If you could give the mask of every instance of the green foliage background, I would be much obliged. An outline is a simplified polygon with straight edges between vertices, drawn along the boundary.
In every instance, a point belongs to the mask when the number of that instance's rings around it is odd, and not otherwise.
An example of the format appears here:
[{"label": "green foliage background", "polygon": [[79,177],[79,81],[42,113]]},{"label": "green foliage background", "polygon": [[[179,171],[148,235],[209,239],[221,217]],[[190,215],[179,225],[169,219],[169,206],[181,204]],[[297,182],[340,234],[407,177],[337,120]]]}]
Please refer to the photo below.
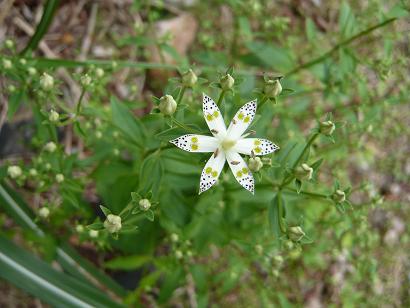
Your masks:
[{"label": "green foliage background", "polygon": [[[69,59],[48,59],[38,55],[37,46],[58,11],[58,1],[47,1],[42,21],[23,51],[3,47],[1,68],[3,91],[8,100],[8,121],[12,122],[24,108],[31,111],[34,134],[26,146],[30,155],[2,158],[0,196],[2,231],[0,239],[0,277],[52,305],[131,306],[182,305],[197,306],[312,306],[318,303],[328,306],[409,306],[409,171],[408,148],[409,40],[409,7],[404,1],[328,2],[309,10],[290,4],[272,4],[262,1],[202,1],[185,8],[200,22],[197,37],[187,56],[180,56],[168,37],[157,37],[150,31],[156,21],[169,17],[168,6],[136,1],[130,9],[141,14],[143,22],[125,34],[113,34],[112,42],[119,51],[115,59],[78,61]],[[168,141],[185,133],[208,133],[201,106],[203,92],[220,101],[226,121],[248,100],[259,98],[259,108],[251,129],[280,145],[281,150],[271,156],[272,162],[255,175],[257,192],[253,196],[240,187],[226,166],[216,187],[198,196],[200,174],[209,154],[190,154],[169,145]],[[86,72],[92,83],[82,86],[79,100],[70,102],[64,92],[65,84],[56,77],[56,69],[65,68],[78,84]],[[149,76],[148,70],[183,73],[191,67],[200,78],[192,88],[185,87],[178,75],[162,83]],[[173,95],[179,104],[173,117],[163,116],[156,107],[159,99],[149,93]],[[266,99],[262,92],[266,78],[282,77],[283,92],[275,101]],[[303,161],[314,167],[313,181],[303,181],[301,189],[293,180],[293,168]],[[119,234],[110,235],[102,224],[109,213],[123,216],[123,227]],[[111,91],[117,77],[125,68],[132,71],[126,81],[129,97],[124,98]],[[317,133],[317,124],[330,115],[337,126],[332,139]],[[155,46],[163,57],[171,57],[174,64],[147,61],[149,46]],[[229,72],[236,79],[233,91],[220,91],[219,78]],[[56,85],[47,92],[41,86],[41,72],[54,76]],[[70,152],[60,138],[70,128],[77,145]],[[349,202],[337,205],[331,195],[339,188],[346,191]],[[148,198],[156,205],[147,212],[137,211],[139,198]],[[6,174],[10,165],[20,165],[24,174],[15,180]],[[230,10],[232,26],[228,31],[221,22],[221,10]],[[139,55],[136,61],[124,59],[119,50],[131,50]],[[48,121],[49,110],[57,110],[61,115],[58,124]],[[148,78],[144,89],[133,88],[134,78]],[[50,140],[59,145],[52,154],[43,149]],[[48,219],[39,217],[39,208],[45,206],[51,210]],[[302,227],[304,234],[300,239],[290,232],[295,225]],[[65,175],[62,184],[55,181],[57,173]],[[90,236],[89,229],[100,230],[97,237]],[[36,68],[37,75],[29,75],[28,67]],[[97,68],[104,68],[104,77],[98,76]],[[39,172],[35,177],[29,174],[33,167]],[[11,60],[12,68],[6,66],[4,60]],[[50,265],[56,261],[58,269]]]}]

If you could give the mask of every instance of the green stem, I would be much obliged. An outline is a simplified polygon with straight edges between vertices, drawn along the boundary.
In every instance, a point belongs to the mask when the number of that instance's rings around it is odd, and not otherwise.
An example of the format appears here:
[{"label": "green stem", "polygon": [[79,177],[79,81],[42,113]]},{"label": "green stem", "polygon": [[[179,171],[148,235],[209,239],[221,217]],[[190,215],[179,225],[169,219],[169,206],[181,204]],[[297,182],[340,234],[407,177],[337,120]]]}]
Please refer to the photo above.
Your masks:
[{"label": "green stem", "polygon": [[224,90],[222,90],[218,99],[217,104],[218,108],[220,106],[224,97],[226,91]]},{"label": "green stem", "polygon": [[[317,193],[310,192],[306,191],[301,191],[297,194],[305,195],[310,197],[324,199],[328,199],[328,195]],[[297,193],[297,190],[289,187],[284,187],[284,189]]]},{"label": "green stem", "polygon": [[186,90],[186,87],[184,86],[182,86],[178,96],[177,103],[178,106],[181,102]]},{"label": "green stem", "polygon": [[367,29],[340,42],[332,48],[320,56],[293,69],[284,75],[288,77],[302,70],[310,67],[325,60],[326,59],[342,47],[348,45],[354,41],[368,34],[377,29],[385,26],[396,20],[398,18],[390,18],[378,24],[372,26]]},{"label": "green stem", "polygon": [[199,133],[198,131],[187,126],[177,120],[173,117],[171,118],[172,122],[173,123],[177,125],[177,126],[187,131],[187,132],[194,133]]},{"label": "green stem", "polygon": [[261,109],[264,104],[265,104],[268,99],[265,95],[262,97],[260,104],[259,102],[259,109]]},{"label": "green stem", "polygon": [[284,214],[282,200],[282,195],[281,197],[282,192],[280,189],[277,194],[278,202],[278,213],[279,213],[278,217],[279,221],[278,221],[280,228],[281,232],[285,234],[286,234],[286,227],[283,220],[284,218]]},{"label": "green stem", "polygon": [[81,111],[82,101],[86,91],[85,92],[85,88],[82,88],[82,90],[78,101],[76,110],[76,114],[79,115]]}]

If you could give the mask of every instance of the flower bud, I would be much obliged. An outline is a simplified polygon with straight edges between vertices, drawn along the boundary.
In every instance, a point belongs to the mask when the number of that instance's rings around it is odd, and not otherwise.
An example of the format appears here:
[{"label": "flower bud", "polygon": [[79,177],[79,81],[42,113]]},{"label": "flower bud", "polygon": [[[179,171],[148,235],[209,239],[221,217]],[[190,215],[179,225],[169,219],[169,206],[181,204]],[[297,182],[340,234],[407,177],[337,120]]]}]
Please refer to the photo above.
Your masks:
[{"label": "flower bud", "polygon": [[22,174],[22,170],[19,166],[15,165],[11,166],[9,166],[7,170],[9,176],[13,179],[15,179],[21,176]]},{"label": "flower bud", "polygon": [[16,87],[14,85],[10,85],[8,86],[8,90],[10,93],[14,93],[16,91]]},{"label": "flower bud", "polygon": [[171,236],[171,241],[174,242],[178,242],[179,238],[179,237],[176,233],[172,233]]},{"label": "flower bud", "polygon": [[97,230],[89,230],[89,236],[92,238],[97,238],[99,234],[99,231]]},{"label": "flower bud", "polygon": [[100,131],[96,131],[95,135],[97,139],[101,139],[102,137],[102,132]]},{"label": "flower bud", "polygon": [[50,163],[46,163],[45,165],[45,169],[47,170],[51,170],[51,166],[52,167]]},{"label": "flower bud", "polygon": [[41,207],[38,212],[38,213],[40,217],[45,219],[49,216],[50,212],[49,208],[45,206],[43,207]]},{"label": "flower bud", "polygon": [[220,84],[222,89],[224,90],[228,90],[233,88],[235,81],[233,77],[229,74],[226,75],[220,78]]},{"label": "flower bud", "polygon": [[86,87],[90,85],[92,81],[91,77],[87,74],[85,74],[80,77],[80,82],[83,87]]},{"label": "flower bud", "polygon": [[37,74],[37,70],[33,67],[29,67],[28,69],[27,67],[27,71],[30,76],[33,76]]},{"label": "flower bud", "polygon": [[170,95],[166,95],[160,98],[159,110],[165,115],[171,115],[175,113],[177,106],[177,104],[173,97]]},{"label": "flower bud", "polygon": [[294,227],[289,227],[288,231],[288,235],[290,239],[296,242],[300,240],[305,236],[305,232],[303,230],[300,226],[292,226]]},{"label": "flower bud", "polygon": [[49,117],[48,118],[50,122],[58,122],[59,118],[59,113],[54,110],[51,110],[49,114]]},{"label": "flower bud", "polygon": [[119,156],[120,154],[120,150],[116,148],[114,148],[113,151],[113,155],[115,156]]},{"label": "flower bud", "polygon": [[111,233],[115,233],[121,230],[122,226],[121,217],[116,215],[110,214],[108,215],[107,215],[106,219],[104,222],[104,226],[110,234]]},{"label": "flower bud", "polygon": [[345,201],[346,200],[346,196],[344,191],[337,189],[339,190],[336,190],[332,196],[333,200],[337,203],[341,203]]},{"label": "flower bud", "polygon": [[7,39],[5,42],[5,44],[6,48],[10,49],[14,48],[15,44],[13,43],[15,42],[10,39]]},{"label": "flower bud", "polygon": [[38,174],[37,170],[33,168],[32,167],[29,171],[29,175],[32,177],[36,177]]},{"label": "flower bud", "polygon": [[184,86],[189,87],[193,87],[196,83],[198,79],[196,75],[193,71],[194,70],[190,69],[188,71],[183,74],[182,75],[182,82]]},{"label": "flower bud", "polygon": [[40,85],[43,90],[48,91],[52,89],[54,85],[54,78],[48,74],[47,73],[43,73],[43,74],[40,78]]},{"label": "flower bud", "polygon": [[60,174],[56,174],[55,178],[57,182],[58,183],[62,183],[64,180],[65,179],[63,174],[59,173]]},{"label": "flower bud", "polygon": [[103,69],[101,68],[97,68],[96,67],[95,72],[96,77],[101,78],[103,77],[105,73]]},{"label": "flower bud", "polygon": [[44,149],[49,152],[52,153],[57,149],[57,147],[55,143],[53,142],[49,142],[45,145]]},{"label": "flower bud", "polygon": [[282,256],[280,255],[276,255],[272,257],[272,262],[277,266],[281,266],[283,264],[284,260]]},{"label": "flower bud", "polygon": [[182,259],[183,258],[183,254],[180,250],[176,250],[175,253],[175,257],[178,259]]},{"label": "flower bud", "polygon": [[260,158],[258,157],[251,157],[250,159],[249,157],[248,165],[249,169],[253,172],[258,172],[263,166],[263,164]]},{"label": "flower bud", "polygon": [[147,199],[141,199],[139,202],[139,208],[143,211],[147,211],[151,206],[151,204],[149,200]]},{"label": "flower bud", "polygon": [[296,168],[295,173],[295,177],[299,180],[311,180],[313,173],[313,168],[312,168],[308,165],[305,163],[302,164]]},{"label": "flower bud", "polygon": [[262,255],[263,251],[263,247],[261,245],[257,244],[256,246],[255,244],[255,248],[254,246],[256,252],[257,252],[258,255]]},{"label": "flower bud", "polygon": [[27,64],[27,60],[23,58],[22,57],[19,61],[20,64],[24,66]]},{"label": "flower bud", "polygon": [[335,129],[335,124],[331,121],[323,121],[325,122],[320,122],[319,127],[320,134],[321,133],[325,135],[328,136],[331,136]]},{"label": "flower bud", "polygon": [[12,67],[12,62],[8,59],[3,59],[2,62],[2,66],[3,64],[4,69],[11,69]]},{"label": "flower bud", "polygon": [[264,89],[263,91],[267,98],[274,98],[278,96],[282,91],[282,87],[279,80],[277,79],[273,80],[269,80],[265,82]]},{"label": "flower bud", "polygon": [[76,230],[78,233],[82,233],[84,230],[84,226],[80,224],[76,226]]}]

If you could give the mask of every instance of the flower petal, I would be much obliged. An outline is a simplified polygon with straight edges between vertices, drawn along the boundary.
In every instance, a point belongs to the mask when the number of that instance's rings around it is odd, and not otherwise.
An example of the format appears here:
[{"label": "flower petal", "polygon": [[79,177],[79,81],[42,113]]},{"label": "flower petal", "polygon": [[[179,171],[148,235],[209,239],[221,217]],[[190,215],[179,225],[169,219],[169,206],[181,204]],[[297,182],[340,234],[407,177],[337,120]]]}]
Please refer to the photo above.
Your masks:
[{"label": "flower petal", "polygon": [[231,139],[237,139],[244,133],[251,123],[256,113],[257,104],[256,99],[247,103],[238,110],[231,122],[229,126],[227,131],[227,135]]},{"label": "flower petal", "polygon": [[233,151],[230,151],[226,153],[226,158],[230,167],[232,172],[233,172],[234,176],[241,186],[242,186],[253,194],[254,194],[254,180],[253,176],[246,163],[243,159],[238,153]]},{"label": "flower petal", "polygon": [[279,147],[270,141],[266,139],[254,138],[244,138],[246,139],[242,139],[238,140],[233,149],[233,150],[245,155],[251,155],[253,150],[254,155],[258,156],[265,155],[269,154],[279,149]]},{"label": "flower petal", "polygon": [[214,136],[220,135],[221,134],[224,136],[226,133],[226,128],[223,117],[217,105],[210,97],[205,94],[203,94],[203,111],[204,117],[210,130]]},{"label": "flower petal", "polygon": [[217,149],[211,157],[206,164],[202,172],[200,182],[200,187],[199,194],[207,190],[215,184],[222,170],[226,160],[224,152]]},{"label": "flower petal", "polygon": [[200,153],[207,152],[213,152],[217,149],[218,145],[218,139],[213,137],[193,134],[187,134],[170,141],[171,143],[184,150],[190,152],[196,152]]}]

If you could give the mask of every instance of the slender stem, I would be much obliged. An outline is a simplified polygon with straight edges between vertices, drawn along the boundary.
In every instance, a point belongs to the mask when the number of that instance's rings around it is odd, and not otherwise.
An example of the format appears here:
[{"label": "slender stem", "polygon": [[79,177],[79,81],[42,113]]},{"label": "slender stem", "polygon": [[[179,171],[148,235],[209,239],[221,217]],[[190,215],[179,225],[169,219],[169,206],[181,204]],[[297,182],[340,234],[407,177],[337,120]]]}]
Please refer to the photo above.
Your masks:
[{"label": "slender stem", "polygon": [[76,110],[76,114],[79,115],[81,111],[82,101],[86,91],[85,92],[85,88],[82,88],[82,90],[78,101]]},{"label": "slender stem", "polygon": [[[328,199],[329,197],[328,195],[317,193],[305,191],[300,191],[298,194],[304,195],[315,198],[324,199]],[[297,190],[289,187],[285,187],[282,189],[284,189],[297,193]]]},{"label": "slender stem", "polygon": [[220,106],[224,97],[226,91],[224,90],[222,90],[218,99],[217,103],[218,107]]},{"label": "slender stem", "polygon": [[280,228],[281,232],[285,234],[286,234],[286,227],[283,220],[284,216],[283,206],[282,201],[282,192],[280,189],[277,194],[278,202],[278,213],[279,213],[278,217],[279,221],[278,221]]},{"label": "slender stem", "polygon": [[185,125],[177,120],[173,117],[172,118],[171,117],[172,121],[172,122],[176,124],[176,126],[177,126],[192,133],[198,133],[200,132],[195,129],[193,129]]},{"label": "slender stem", "polygon": [[177,101],[177,105],[179,105],[180,104],[185,93],[186,87],[184,86],[182,86],[179,93]]},{"label": "slender stem", "polygon": [[265,104],[268,99],[268,98],[264,95],[261,100],[258,107],[259,107],[260,110],[264,104]]},{"label": "slender stem", "polygon": [[320,56],[293,69],[285,74],[288,77],[302,70],[310,67],[325,60],[335,52],[341,48],[364,36],[377,29],[385,26],[396,20],[398,18],[390,18],[378,24],[372,26],[367,29],[340,42],[332,48]]}]

